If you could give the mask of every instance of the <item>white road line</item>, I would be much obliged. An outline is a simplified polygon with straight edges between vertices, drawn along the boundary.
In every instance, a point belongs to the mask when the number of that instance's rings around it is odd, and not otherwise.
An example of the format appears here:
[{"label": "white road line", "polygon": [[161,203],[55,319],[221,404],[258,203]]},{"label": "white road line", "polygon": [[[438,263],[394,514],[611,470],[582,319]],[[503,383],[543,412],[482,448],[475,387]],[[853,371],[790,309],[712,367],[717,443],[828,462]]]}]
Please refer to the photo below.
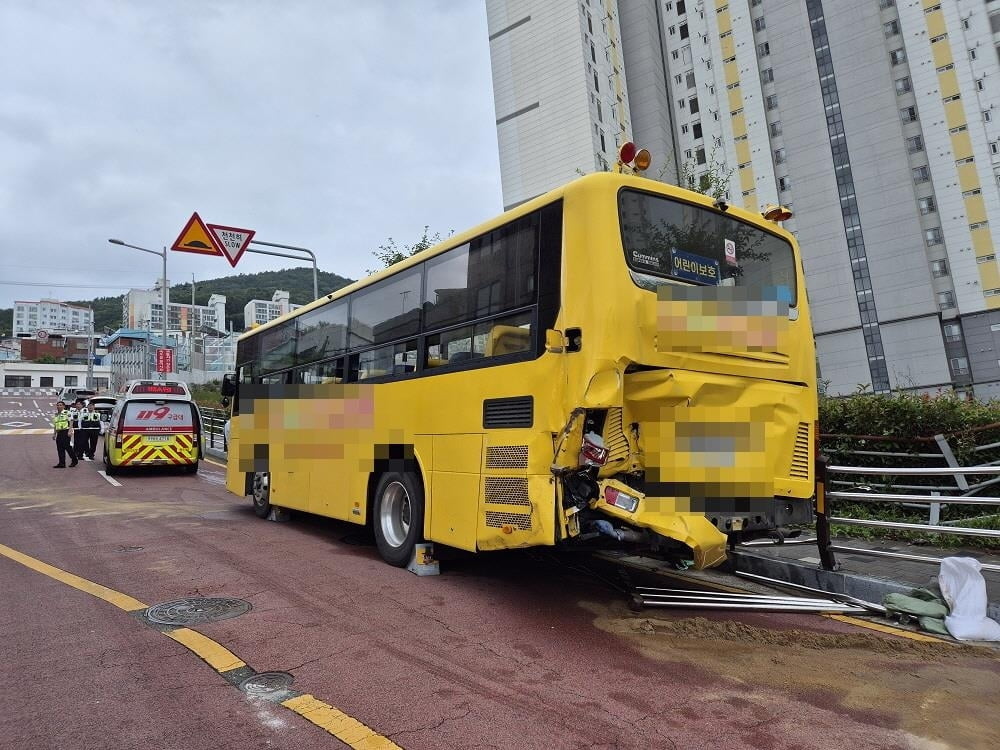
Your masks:
[{"label": "white road line", "polygon": [[41,408],[36,400],[33,400],[32,404],[33,403],[36,409],[37,409],[40,411],[43,409]]},{"label": "white road line", "polygon": [[108,482],[112,485],[117,487],[121,487],[123,485],[115,479],[108,476],[104,470],[101,470],[97,472],[100,475]]}]

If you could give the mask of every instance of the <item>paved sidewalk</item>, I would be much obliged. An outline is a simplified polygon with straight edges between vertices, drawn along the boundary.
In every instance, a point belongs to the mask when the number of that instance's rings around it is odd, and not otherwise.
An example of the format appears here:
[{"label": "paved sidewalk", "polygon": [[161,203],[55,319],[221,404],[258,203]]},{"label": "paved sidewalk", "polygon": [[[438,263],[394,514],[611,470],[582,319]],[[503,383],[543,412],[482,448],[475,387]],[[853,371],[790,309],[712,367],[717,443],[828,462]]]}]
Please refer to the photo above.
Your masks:
[{"label": "paved sidewalk", "polygon": [[[915,587],[925,586],[937,577],[940,564],[840,551],[834,552],[839,569],[834,572],[822,571],[816,543],[763,546],[741,545],[733,555],[737,569],[815,586],[824,590],[846,593],[877,603],[887,593],[897,591],[905,593]],[[1000,555],[985,553],[981,550],[961,548],[940,548],[912,545],[891,540],[870,541],[847,538],[834,538],[834,545],[859,549],[868,549],[937,558],[951,556],[975,557],[982,563],[1000,566]],[[1000,570],[982,570],[986,582],[990,616],[1000,621]]]}]

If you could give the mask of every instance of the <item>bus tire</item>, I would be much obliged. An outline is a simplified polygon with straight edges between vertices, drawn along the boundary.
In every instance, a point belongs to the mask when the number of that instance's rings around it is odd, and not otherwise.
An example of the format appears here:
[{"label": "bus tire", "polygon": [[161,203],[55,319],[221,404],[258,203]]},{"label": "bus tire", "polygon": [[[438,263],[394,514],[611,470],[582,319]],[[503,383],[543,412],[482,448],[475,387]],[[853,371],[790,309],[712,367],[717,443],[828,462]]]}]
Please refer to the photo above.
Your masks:
[{"label": "bus tire", "polygon": [[251,494],[255,515],[260,518],[265,519],[269,516],[271,508],[269,499],[270,495],[270,477],[268,472],[255,472],[252,477],[251,486]]},{"label": "bus tire", "polygon": [[418,476],[410,472],[387,472],[381,476],[376,488],[373,507],[373,527],[378,551],[385,562],[397,567],[404,567],[411,561],[416,543],[422,538],[424,511],[424,499],[422,485]]},{"label": "bus tire", "polygon": [[115,475],[119,473],[119,468],[114,466],[111,462],[109,458],[106,449],[103,456],[103,460],[105,468],[105,472],[107,476],[111,476]]}]

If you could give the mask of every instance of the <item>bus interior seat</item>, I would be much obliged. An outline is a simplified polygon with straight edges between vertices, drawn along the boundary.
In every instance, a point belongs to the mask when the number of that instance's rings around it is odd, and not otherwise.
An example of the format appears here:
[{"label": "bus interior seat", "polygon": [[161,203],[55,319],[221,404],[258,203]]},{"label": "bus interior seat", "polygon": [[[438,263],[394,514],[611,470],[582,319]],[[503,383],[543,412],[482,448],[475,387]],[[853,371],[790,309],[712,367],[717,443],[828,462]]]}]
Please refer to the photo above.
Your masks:
[{"label": "bus interior seat", "polygon": [[530,348],[530,329],[505,325],[497,325],[491,329],[487,343],[486,352],[487,356],[495,356],[525,351]]},{"label": "bus interior seat", "polygon": [[448,361],[450,363],[460,362],[478,358],[482,358],[483,354],[466,350],[464,351],[451,352]]}]

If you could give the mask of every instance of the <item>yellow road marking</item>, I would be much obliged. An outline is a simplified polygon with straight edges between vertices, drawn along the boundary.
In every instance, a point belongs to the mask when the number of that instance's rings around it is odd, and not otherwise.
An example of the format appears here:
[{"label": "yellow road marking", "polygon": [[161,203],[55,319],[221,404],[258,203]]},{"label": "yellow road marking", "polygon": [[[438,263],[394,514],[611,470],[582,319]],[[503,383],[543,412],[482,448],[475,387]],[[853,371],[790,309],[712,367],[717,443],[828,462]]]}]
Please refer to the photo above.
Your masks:
[{"label": "yellow road marking", "polygon": [[317,726],[321,728],[356,750],[385,750],[400,749],[397,745],[387,738],[378,734],[366,725],[308,694],[285,700],[282,704]]},{"label": "yellow road marking", "polygon": [[224,469],[228,467],[226,465],[213,460],[207,458],[203,458],[202,460],[207,463],[209,463],[220,467]]},{"label": "yellow road marking", "polygon": [[177,629],[163,633],[186,647],[201,658],[219,673],[242,667],[247,665],[227,649],[199,632],[186,628],[177,628]]},{"label": "yellow road marking", "polygon": [[903,629],[864,620],[845,615],[833,614],[825,614],[826,617],[849,624],[922,642],[932,642],[943,643],[953,645],[952,642],[938,637],[913,632]]},{"label": "yellow road marking", "polygon": [[[339,739],[356,750],[403,750],[399,746],[361,722],[308,694],[288,699],[281,704]],[[147,609],[148,605],[131,597],[57,568],[0,543],[0,554],[46,576],[101,599],[128,612]],[[162,633],[188,649],[219,673],[246,666],[245,662],[223,646],[197,631],[187,628],[178,628]]]},{"label": "yellow road marking", "polygon": [[0,544],[0,554],[42,574],[60,582],[101,599],[128,612],[145,609],[149,606],[132,597],[62,570],[20,552],[4,545]]}]

